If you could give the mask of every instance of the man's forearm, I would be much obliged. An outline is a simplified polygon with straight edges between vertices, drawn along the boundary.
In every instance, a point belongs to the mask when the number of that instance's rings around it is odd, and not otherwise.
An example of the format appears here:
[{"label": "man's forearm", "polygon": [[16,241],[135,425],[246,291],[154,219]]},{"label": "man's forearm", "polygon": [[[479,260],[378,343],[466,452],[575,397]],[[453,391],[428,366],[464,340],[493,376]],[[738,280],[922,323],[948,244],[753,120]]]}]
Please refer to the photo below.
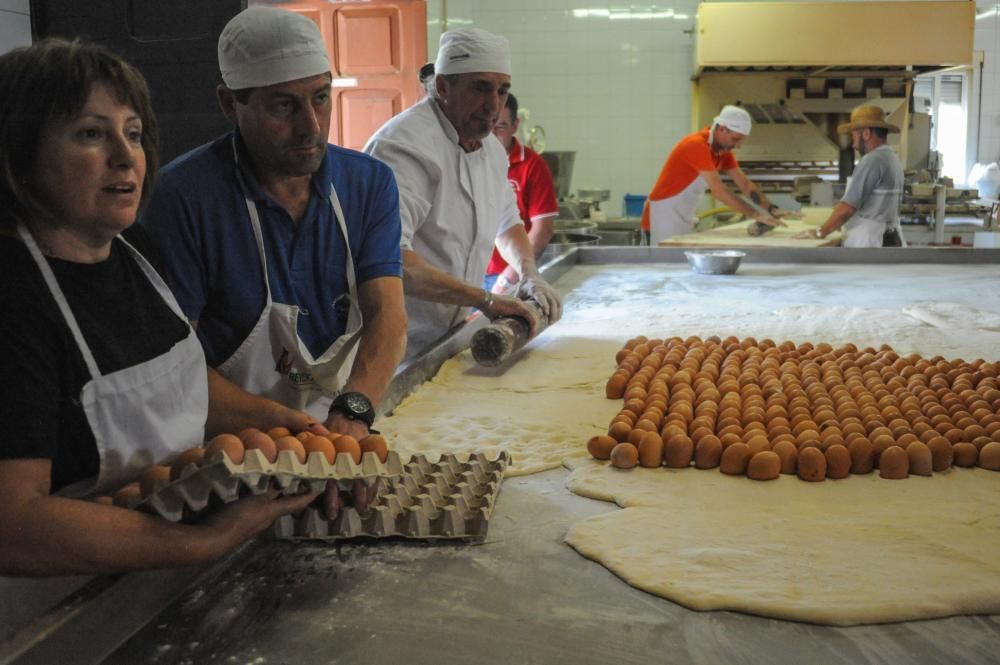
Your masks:
[{"label": "man's forearm", "polygon": [[379,284],[368,283],[362,284],[359,290],[362,303],[363,331],[350,376],[345,387],[346,391],[356,391],[365,394],[376,406],[380,403],[400,361],[404,356],[406,345],[407,319],[402,296],[402,287],[396,278],[382,278]]},{"label": "man's forearm", "polygon": [[[552,238],[554,228],[554,223],[553,218],[547,218],[534,221],[531,228],[527,233],[534,257],[536,261]],[[508,265],[505,269],[502,274],[507,281],[511,283],[515,283],[520,280],[520,275],[512,266]]]},{"label": "man's forearm", "polygon": [[438,303],[474,307],[482,307],[488,299],[489,295],[480,285],[469,284],[445,272],[435,268],[428,263],[414,251],[404,249],[402,253],[404,274],[403,286],[407,296]]},{"label": "man's forearm", "polygon": [[496,246],[501,255],[511,268],[515,270],[518,275],[523,276],[537,274],[537,267],[535,261],[535,256],[532,245],[523,225],[519,224],[507,230],[496,238]]},{"label": "man's forearm", "polygon": [[835,205],[830,217],[820,226],[816,230],[817,237],[822,239],[836,231],[848,221],[857,210],[848,203],[840,202]]}]

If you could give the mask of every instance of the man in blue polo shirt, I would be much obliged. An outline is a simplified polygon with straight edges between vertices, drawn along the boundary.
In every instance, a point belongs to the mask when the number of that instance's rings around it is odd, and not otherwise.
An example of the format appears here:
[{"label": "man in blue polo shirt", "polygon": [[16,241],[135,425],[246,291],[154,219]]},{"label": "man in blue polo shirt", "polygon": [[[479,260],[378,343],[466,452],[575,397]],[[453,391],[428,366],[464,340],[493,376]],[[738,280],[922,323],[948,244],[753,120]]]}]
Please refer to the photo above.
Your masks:
[{"label": "man in blue polo shirt", "polygon": [[318,27],[303,15],[259,5],[241,12],[228,23],[219,38],[219,60],[223,83],[216,91],[223,111],[235,130],[178,158],[164,168],[143,218],[168,263],[168,279],[185,314],[194,322],[217,381],[228,380],[249,391],[310,412],[334,431],[367,436],[377,406],[405,350],[407,321],[403,301],[398,190],[390,168],[361,153],[327,144],[332,109],[330,64]]}]

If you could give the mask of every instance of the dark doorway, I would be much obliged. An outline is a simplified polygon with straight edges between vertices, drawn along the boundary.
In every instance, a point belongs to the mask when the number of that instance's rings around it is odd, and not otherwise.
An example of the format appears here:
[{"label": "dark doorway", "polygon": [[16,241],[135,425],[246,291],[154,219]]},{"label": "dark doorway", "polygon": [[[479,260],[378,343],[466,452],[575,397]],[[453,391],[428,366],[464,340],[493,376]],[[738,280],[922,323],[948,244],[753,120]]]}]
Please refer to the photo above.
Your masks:
[{"label": "dark doorway", "polygon": [[161,164],[227,131],[229,127],[216,102],[215,89],[220,80],[217,61],[217,39],[227,21],[245,7],[245,0],[53,0],[30,0],[33,37],[38,39],[48,36],[83,39],[100,43],[110,47],[140,69],[149,83],[160,128],[160,150]]}]

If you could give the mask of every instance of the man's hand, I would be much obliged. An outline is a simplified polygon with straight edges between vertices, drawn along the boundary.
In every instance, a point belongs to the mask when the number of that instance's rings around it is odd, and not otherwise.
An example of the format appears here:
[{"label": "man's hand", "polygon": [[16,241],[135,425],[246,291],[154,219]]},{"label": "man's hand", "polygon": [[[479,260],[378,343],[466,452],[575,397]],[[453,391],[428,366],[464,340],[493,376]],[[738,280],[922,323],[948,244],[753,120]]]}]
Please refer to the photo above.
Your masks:
[{"label": "man's hand", "polygon": [[762,214],[754,218],[758,223],[773,227],[787,227],[787,225],[780,219],[770,214]]},{"label": "man's hand", "polygon": [[511,282],[502,272],[497,278],[491,290],[493,294],[513,296],[516,292],[518,282]]},{"label": "man's hand", "polygon": [[514,297],[504,296],[495,296],[490,307],[481,311],[491,320],[501,317],[519,317],[525,319],[529,324],[531,338],[536,335],[541,322],[538,313],[539,307],[535,307],[524,301]]},{"label": "man's hand", "polygon": [[325,434],[329,432],[326,426],[308,413],[289,408],[276,402],[272,402],[272,409],[266,412],[265,418],[256,426],[266,431],[275,427],[286,427],[294,433],[308,431],[314,434]]},{"label": "man's hand", "polygon": [[330,432],[350,435],[359,441],[370,434],[368,426],[362,421],[349,419],[338,411],[331,411],[325,423]]},{"label": "man's hand", "polygon": [[825,235],[823,235],[821,229],[817,227],[800,232],[794,235],[793,238],[795,239],[812,240],[825,238]]},{"label": "man's hand", "polygon": [[534,300],[541,308],[548,320],[549,324],[556,322],[562,316],[562,303],[559,294],[543,279],[538,275],[526,277],[522,280],[519,286],[517,296],[526,300]]},{"label": "man's hand", "polygon": [[375,497],[375,486],[369,487],[361,479],[357,479],[353,482],[351,492],[341,491],[336,481],[328,481],[324,499],[324,509],[327,519],[332,521],[339,515],[342,508],[349,507],[354,507],[358,513],[363,514],[367,511],[371,502]]}]

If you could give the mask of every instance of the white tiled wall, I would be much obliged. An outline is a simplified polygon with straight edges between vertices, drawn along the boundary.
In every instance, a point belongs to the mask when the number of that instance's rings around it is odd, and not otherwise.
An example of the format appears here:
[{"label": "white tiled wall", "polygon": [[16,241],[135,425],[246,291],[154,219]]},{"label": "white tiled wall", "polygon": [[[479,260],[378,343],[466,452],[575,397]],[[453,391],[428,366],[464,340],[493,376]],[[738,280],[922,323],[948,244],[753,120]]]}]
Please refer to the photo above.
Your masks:
[{"label": "white tiled wall", "polygon": [[4,53],[14,48],[31,44],[30,17],[29,0],[0,0],[0,53]]},{"label": "white tiled wall", "polygon": [[[1000,160],[1000,85],[997,80],[1000,75],[1000,0],[979,0],[977,4],[980,16],[976,22],[974,49],[983,52],[981,118],[979,124],[979,162],[984,163]],[[977,76],[973,83],[972,90],[974,94],[970,106],[973,114],[977,113],[978,106],[976,98],[980,83]],[[971,160],[975,155],[969,155]]]},{"label": "white tiled wall", "polygon": [[[619,214],[624,193],[646,194],[651,187],[671,146],[690,129],[690,74],[692,70],[693,37],[685,32],[693,28],[698,0],[677,0],[654,4],[615,1],[591,3],[580,0],[509,0],[487,3],[477,0],[447,0],[447,17],[442,16],[442,0],[428,0],[428,56],[434,58],[445,17],[449,29],[471,24],[506,36],[511,40],[514,68],[512,89],[531,114],[526,125],[541,124],[547,134],[547,149],[577,151],[572,188],[610,188],[611,200],[605,207],[612,216]],[[1000,159],[1000,15],[977,19],[974,48],[984,52],[982,120],[979,133],[980,162]],[[576,18],[572,10],[599,7],[634,14],[672,10],[690,18],[638,18],[615,20],[597,17]],[[970,101],[970,162],[974,158],[975,128],[978,100],[974,94]],[[994,8],[1000,13],[1000,0],[976,0],[980,12]]]}]

